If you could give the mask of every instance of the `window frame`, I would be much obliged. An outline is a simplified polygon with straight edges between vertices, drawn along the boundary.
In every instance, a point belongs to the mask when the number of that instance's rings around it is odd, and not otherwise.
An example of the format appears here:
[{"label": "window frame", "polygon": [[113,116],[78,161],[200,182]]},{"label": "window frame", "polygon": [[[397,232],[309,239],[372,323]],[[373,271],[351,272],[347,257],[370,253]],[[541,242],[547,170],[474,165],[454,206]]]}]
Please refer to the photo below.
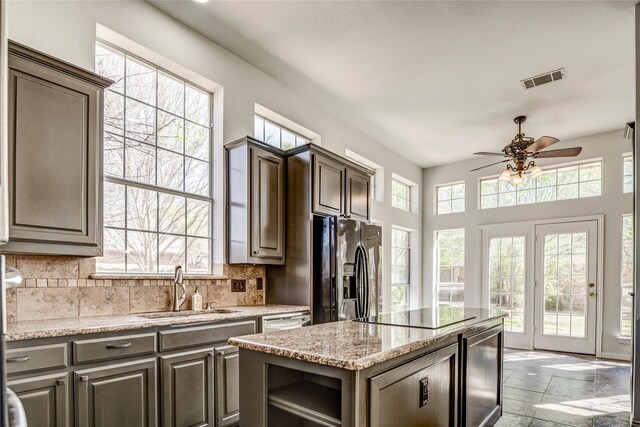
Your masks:
[{"label": "window frame", "polygon": [[[434,282],[435,286],[434,305],[435,307],[446,306],[464,306],[464,295],[466,276],[466,252],[465,248],[466,242],[466,228],[453,228],[451,229],[447,229],[435,230],[433,238],[434,256]],[[452,281],[446,282],[440,282],[440,270],[441,266],[440,261],[440,252],[439,237],[440,233],[451,233],[454,232],[462,232],[463,243],[462,254],[463,252],[462,258],[463,262],[462,265],[449,265],[450,268],[458,267],[462,267],[463,275],[463,280],[461,283]],[[458,287],[462,287],[463,297],[462,302],[455,304],[451,297],[448,305],[442,305],[439,296],[440,289],[442,285],[448,285],[452,289]]]},{"label": "window frame", "polygon": [[[160,237],[164,235],[180,236],[184,238],[184,267],[185,275],[211,275],[213,270],[214,247],[213,214],[215,201],[213,196],[214,142],[214,92],[195,83],[122,47],[97,37],[94,46],[101,45],[124,56],[125,67],[122,93],[113,91],[118,95],[123,97],[122,127],[123,133],[119,135],[103,129],[103,135],[109,134],[122,139],[123,149],[123,177],[109,176],[103,168],[102,176],[104,183],[116,184],[124,187],[124,227],[118,227],[103,225],[102,230],[105,235],[107,229],[118,230],[124,234],[124,271],[105,270],[100,268],[100,262],[96,262],[96,271],[100,274],[107,274],[147,276],[166,276],[168,272],[160,271]],[[158,77],[160,73],[182,82],[186,88],[189,86],[207,95],[209,116],[207,126],[186,118],[186,112],[180,115],[161,109],[158,105]],[[207,160],[187,154],[184,147],[182,153],[158,145],[158,112],[162,112],[192,123],[207,128],[208,138],[208,147]],[[131,187],[156,193],[156,231],[130,229],[127,224],[129,212],[128,189]],[[143,65],[155,70],[156,79],[155,106],[128,95],[126,87],[126,63],[128,57]],[[154,234],[156,239],[156,272],[140,271],[129,271],[128,235],[130,231]],[[154,109],[155,117],[154,144],[126,137],[126,104],[127,98]],[[127,163],[126,159],[127,139],[154,148],[154,185],[127,178],[126,173]],[[160,227],[160,198],[162,194],[184,198],[185,233],[161,232]],[[158,182],[158,149],[179,155],[183,158],[183,190],[162,187]],[[188,192],[185,187],[187,169],[184,160],[193,159],[208,164],[208,188],[207,195]],[[187,223],[189,214],[188,203],[189,199],[209,203],[208,226],[209,233],[207,237],[188,234]],[[207,239],[208,261],[205,272],[189,272],[188,249],[188,238]],[[104,146],[101,153],[104,159],[105,152]],[[104,216],[104,203],[101,212]],[[94,52],[94,61],[98,53]],[[183,135],[187,132],[184,126]],[[107,101],[103,99],[103,105]]]},{"label": "window frame", "polygon": [[[462,213],[466,212],[466,182],[464,180],[460,181],[452,182],[440,184],[434,186],[434,215],[445,215],[458,213]],[[451,208],[454,200],[463,200],[463,210],[454,212],[452,211],[440,213],[439,210],[440,203],[439,196],[439,191],[441,188],[457,186],[458,185],[462,185],[463,189],[463,198],[450,198],[441,202],[449,202]]]},{"label": "window frame", "polygon": [[[259,140],[270,146],[278,148],[282,150],[287,151],[298,147],[306,144],[313,143],[311,139],[289,128],[261,115],[257,113],[254,113],[254,138]],[[279,128],[279,144],[278,146],[271,144],[264,139],[266,132],[266,126],[267,122],[273,126]],[[295,145],[289,149],[282,148],[282,131],[284,130],[294,135]],[[262,128],[262,138],[258,138],[255,131],[256,127],[256,121],[259,119],[263,121]],[[299,144],[297,139],[301,139],[306,142]]]},{"label": "window frame", "polygon": [[[477,192],[478,196],[477,205],[477,210],[485,210],[528,205],[534,205],[542,203],[562,202],[562,201],[582,199],[594,197],[602,197],[604,188],[603,181],[604,180],[603,173],[604,163],[603,158],[593,158],[584,160],[553,165],[546,168],[543,173],[555,171],[556,175],[556,183],[551,186],[542,186],[538,187],[537,184],[531,189],[522,189],[523,184],[516,186],[514,191],[506,191],[501,193],[499,187],[501,181],[497,181],[498,189],[497,193],[491,193],[483,194],[482,189],[482,183],[486,181],[498,180],[499,175],[486,176],[478,178],[477,185]],[[600,181],[600,194],[598,195],[580,197],[579,193],[576,198],[557,199],[557,195],[558,187],[570,185],[578,185],[578,192],[580,188],[581,183],[595,182]],[[558,185],[557,180],[557,170],[571,167],[578,167],[578,181],[564,184]],[[596,180],[580,181],[580,167],[592,164],[599,164],[600,168],[600,179]],[[556,192],[556,200],[537,201],[537,190],[541,188],[554,188]],[[536,201],[529,203],[518,203],[518,188],[522,191],[533,190],[535,195]],[[516,204],[502,205],[499,204],[499,194],[514,193]],[[482,207],[483,197],[495,195],[498,197],[498,205],[491,207]],[[540,178],[533,178],[536,184]]]},{"label": "window frame", "polygon": [[[631,339],[631,333],[633,321],[633,299],[631,300],[632,306],[629,314],[630,318],[630,329],[629,334],[623,334],[623,311],[622,307],[625,296],[624,293],[629,291],[633,292],[633,278],[631,279],[631,283],[625,285],[624,279],[625,275],[625,243],[630,243],[631,249],[631,265],[633,269],[633,266],[635,254],[634,255],[635,248],[633,234],[635,230],[633,214],[623,214],[620,232],[621,239],[620,249],[621,247],[620,266],[620,289],[621,293],[619,303],[620,303],[619,312],[619,333],[618,337],[624,339]],[[629,218],[632,235],[631,239],[625,239],[625,219]]]},{"label": "window frame", "polygon": [[[391,230],[392,234],[391,239],[391,281],[390,279],[391,287],[391,296],[393,293],[393,288],[404,288],[405,296],[405,300],[404,305],[408,311],[410,307],[411,271],[411,231],[397,226],[392,226]],[[406,268],[407,274],[407,279],[406,283],[394,282],[394,269],[398,267]],[[402,265],[394,264],[395,257],[393,256],[396,249],[406,251],[406,265]],[[406,239],[407,243],[406,247],[402,246],[396,246],[394,236],[395,232],[406,233]],[[390,309],[394,312],[393,301],[391,301]]]},{"label": "window frame", "polygon": [[[623,174],[623,178],[622,182],[623,186],[622,190],[623,194],[633,194],[635,181],[634,180],[633,155],[633,153],[629,152],[629,153],[622,153],[623,165],[622,170]],[[627,161],[631,161],[631,174],[625,174],[625,164]],[[631,178],[630,190],[626,192],[627,188],[625,182],[627,177]]]},{"label": "window frame", "polygon": [[[391,183],[391,207],[407,212],[412,212],[412,185],[406,183],[394,176],[392,176]],[[406,188],[407,198],[401,197],[394,193],[394,182]],[[406,205],[406,210],[404,207],[395,205],[395,201],[398,199],[403,200]]]}]

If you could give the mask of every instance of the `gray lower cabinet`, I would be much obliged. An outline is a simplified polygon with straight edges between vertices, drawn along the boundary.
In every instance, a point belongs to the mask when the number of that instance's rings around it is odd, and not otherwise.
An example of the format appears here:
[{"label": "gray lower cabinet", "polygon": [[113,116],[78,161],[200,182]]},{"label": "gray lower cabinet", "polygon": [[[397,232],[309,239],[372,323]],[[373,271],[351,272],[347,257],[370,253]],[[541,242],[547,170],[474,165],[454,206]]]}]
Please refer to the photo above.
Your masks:
[{"label": "gray lower cabinet", "polygon": [[89,256],[102,256],[102,171],[103,91],[112,81],[16,43],[9,43],[9,97],[9,203],[11,207],[9,217],[10,243],[3,247],[5,252]]},{"label": "gray lower cabinet", "polygon": [[162,406],[161,425],[165,427],[190,427],[213,426],[215,422],[214,418],[213,355],[213,348],[208,348],[161,357],[161,394]]},{"label": "gray lower cabinet", "polygon": [[232,346],[222,346],[215,349],[216,364],[215,371],[216,397],[216,426],[221,427],[230,425],[239,422],[239,348]]},{"label": "gray lower cabinet", "polygon": [[447,427],[457,426],[457,416],[458,378],[456,374],[458,367],[458,344],[453,344],[376,376],[370,379],[370,425],[374,427],[397,426]]},{"label": "gray lower cabinet", "polygon": [[501,414],[502,400],[502,387],[503,331],[502,325],[462,339],[462,376],[464,380],[462,384],[462,402],[461,407],[462,418],[461,425],[471,427],[487,425],[492,425]]},{"label": "gray lower cabinet", "polygon": [[157,427],[157,405],[156,372],[157,368],[156,359],[154,358],[116,364],[74,372],[76,423],[77,427],[104,427],[108,426],[147,427]]},{"label": "gray lower cabinet", "polygon": [[69,387],[66,373],[62,373],[17,380],[8,381],[7,385],[20,399],[24,407],[29,427],[66,427],[70,425],[69,412]]}]

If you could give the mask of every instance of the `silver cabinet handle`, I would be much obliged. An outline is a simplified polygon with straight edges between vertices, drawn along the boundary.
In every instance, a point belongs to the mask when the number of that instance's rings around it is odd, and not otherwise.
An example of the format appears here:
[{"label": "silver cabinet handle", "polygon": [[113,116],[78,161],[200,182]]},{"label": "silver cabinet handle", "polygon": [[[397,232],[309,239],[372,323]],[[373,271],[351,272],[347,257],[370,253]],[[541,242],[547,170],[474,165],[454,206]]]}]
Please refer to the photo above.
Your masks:
[{"label": "silver cabinet handle", "polygon": [[26,362],[31,360],[31,356],[30,355],[26,355],[24,356],[17,357],[11,358],[7,358],[6,361],[8,363],[19,363]]},{"label": "silver cabinet handle", "polygon": [[125,343],[117,344],[110,344],[106,345],[106,348],[109,349],[124,349],[129,348],[131,347],[131,343],[129,342]]}]

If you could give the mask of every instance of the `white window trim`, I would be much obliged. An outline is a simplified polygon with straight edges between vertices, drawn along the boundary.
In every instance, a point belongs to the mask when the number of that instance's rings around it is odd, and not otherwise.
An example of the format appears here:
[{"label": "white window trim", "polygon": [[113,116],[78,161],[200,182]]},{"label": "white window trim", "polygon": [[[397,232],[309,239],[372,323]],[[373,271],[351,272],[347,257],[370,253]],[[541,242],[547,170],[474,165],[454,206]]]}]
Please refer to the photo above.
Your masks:
[{"label": "white window trim", "polygon": [[[392,208],[399,210],[399,211],[417,214],[419,210],[418,208],[419,194],[419,186],[414,182],[395,173],[392,173],[391,179],[399,182],[409,187],[409,209],[405,210],[401,208],[398,208],[392,205],[391,204]],[[393,197],[392,190],[389,198],[392,204]]]},{"label": "white window trim", "polygon": [[[313,143],[317,145],[321,145],[321,136],[307,128],[302,126],[286,117],[257,103],[254,103],[254,114],[270,121],[278,126],[301,136]],[[253,122],[252,124],[252,130],[253,128]]]},{"label": "white window trim", "polygon": [[452,231],[457,231],[462,230],[464,238],[465,251],[463,259],[465,260],[463,265],[465,274],[465,282],[462,283],[463,289],[465,288],[467,275],[466,272],[466,242],[467,244],[466,227],[459,227],[457,228],[451,228],[435,230],[433,232],[432,244],[433,250],[433,282],[434,286],[433,293],[433,307],[439,307],[439,299],[438,295],[439,289],[439,262],[438,255],[439,255],[437,242],[438,240],[438,233]]},{"label": "white window trim", "polygon": [[[631,158],[633,163],[633,153],[631,152],[626,152],[621,155],[623,163],[622,166],[622,193],[625,194],[633,194],[634,191],[626,192],[624,190],[624,178],[630,175],[625,175],[624,172],[624,163],[625,159],[630,158]],[[634,172],[632,169],[632,174],[629,176],[633,177],[634,176]],[[636,184],[633,181],[632,184]]]},{"label": "white window trim", "polygon": [[[409,310],[411,305],[411,292],[412,288],[411,283],[412,276],[411,272],[412,264],[412,254],[411,243],[413,236],[412,234],[415,230],[400,226],[392,225],[392,232],[395,230],[406,232],[408,241],[406,250],[408,250],[407,265],[407,283],[393,283],[391,279],[390,283],[390,287],[392,292],[393,287],[404,287],[406,290],[406,309]],[[391,253],[393,258],[393,234],[392,234],[391,243]],[[393,270],[393,260],[392,258],[390,265]],[[390,309],[392,308],[390,304]]]},{"label": "white window trim", "polygon": [[[467,208],[466,203],[467,191],[466,182],[464,179],[459,181],[447,182],[440,184],[434,185],[433,190],[434,214],[435,215],[446,215],[458,213],[465,213]],[[464,197],[463,199],[465,203],[465,208],[462,212],[448,213],[438,214],[438,189],[444,187],[456,185],[460,184],[464,184]],[[450,199],[451,201],[455,199]],[[458,198],[454,200],[459,200]]]}]

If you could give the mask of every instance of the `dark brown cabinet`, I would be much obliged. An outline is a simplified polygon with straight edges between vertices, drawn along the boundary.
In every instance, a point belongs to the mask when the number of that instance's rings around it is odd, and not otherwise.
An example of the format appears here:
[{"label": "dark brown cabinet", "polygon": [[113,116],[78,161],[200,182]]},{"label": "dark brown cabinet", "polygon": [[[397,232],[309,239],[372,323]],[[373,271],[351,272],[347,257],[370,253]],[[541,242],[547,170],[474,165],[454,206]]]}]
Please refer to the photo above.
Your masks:
[{"label": "dark brown cabinet", "polygon": [[150,427],[157,426],[156,358],[117,364],[74,372],[76,423],[77,427],[119,426],[138,427]]},{"label": "dark brown cabinet", "polygon": [[346,168],[346,171],[345,216],[366,221],[370,218],[370,176],[350,168]]},{"label": "dark brown cabinet", "polygon": [[327,215],[343,215],[345,212],[344,200],[345,202],[345,169],[344,165],[334,160],[316,153],[313,156],[313,212],[318,214]]},{"label": "dark brown cabinet", "polygon": [[8,381],[8,386],[20,398],[26,414],[29,427],[66,427],[70,425],[70,422],[68,410],[69,406],[69,389],[66,373],[41,376],[18,380]]},{"label": "dark brown cabinet", "polygon": [[215,365],[216,405],[216,426],[221,427],[231,425],[239,421],[239,348],[231,346],[222,346],[215,349],[216,360]]},{"label": "dark brown cabinet", "polygon": [[109,80],[18,44],[9,43],[8,95],[9,117],[9,218],[10,243],[2,248],[5,252],[91,256],[102,256],[102,190],[101,179],[102,171],[103,89],[111,84]]},{"label": "dark brown cabinet", "polygon": [[284,157],[279,150],[270,148],[248,137],[226,145],[227,191],[227,219],[228,263],[233,264],[283,264],[285,253],[285,170]]},{"label": "dark brown cabinet", "polygon": [[214,426],[214,407],[213,366],[214,354],[212,348],[187,352],[161,357],[162,426],[170,427],[205,426]]},{"label": "dark brown cabinet", "polygon": [[457,426],[458,348],[457,344],[453,344],[374,377],[370,379],[370,388],[371,414],[370,423],[371,427],[398,426],[451,427]]},{"label": "dark brown cabinet", "polygon": [[462,383],[461,398],[462,418],[461,425],[465,426],[492,425],[501,416],[502,398],[502,373],[503,351],[503,329],[502,325],[462,339]]}]

